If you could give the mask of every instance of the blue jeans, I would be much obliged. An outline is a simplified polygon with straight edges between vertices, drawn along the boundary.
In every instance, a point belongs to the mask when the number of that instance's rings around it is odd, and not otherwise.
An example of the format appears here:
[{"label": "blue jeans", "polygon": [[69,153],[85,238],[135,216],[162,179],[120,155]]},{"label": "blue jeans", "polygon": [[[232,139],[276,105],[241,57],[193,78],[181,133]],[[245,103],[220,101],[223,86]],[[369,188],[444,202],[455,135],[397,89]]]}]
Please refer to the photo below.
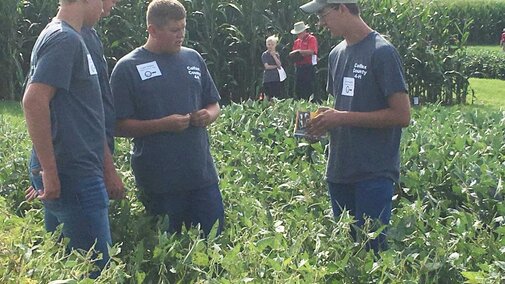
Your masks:
[{"label": "blue jeans", "polygon": [[[68,245],[70,249],[82,249],[87,251],[94,245],[95,252],[102,253],[102,258],[96,262],[99,268],[103,270],[109,259],[108,245],[112,245],[108,213],[109,201],[104,182],[102,177],[90,177],[77,179],[70,177],[60,176],[61,191],[59,199],[44,201],[45,210],[50,214],[56,217],[59,223],[63,224],[62,232],[64,236],[70,240]],[[99,272],[91,275],[91,277],[97,277]]]},{"label": "blue jeans", "polygon": [[193,225],[200,224],[205,236],[207,236],[216,222],[218,222],[217,234],[222,233],[224,222],[224,209],[221,195],[218,184],[213,185],[198,189],[178,192],[162,193],[153,193],[142,190],[140,198],[145,207],[148,214],[157,215],[167,215],[169,219],[169,226],[168,231],[171,233],[177,233],[181,232],[183,223],[188,228]]},{"label": "blue jeans", "polygon": [[[365,217],[373,220],[378,221],[382,224],[388,225],[391,217],[392,201],[394,182],[388,178],[374,178],[371,179],[349,184],[328,183],[334,216],[337,217],[345,210],[349,210],[350,214],[355,217],[358,226],[362,227],[365,221]],[[386,230],[383,230],[378,237],[367,244],[368,248],[372,248],[376,252],[387,249]],[[353,237],[356,237],[354,229],[353,231]]]},{"label": "blue jeans", "polygon": [[[54,232],[59,224],[63,224],[62,230],[63,236],[69,239],[68,248],[88,250],[94,245],[95,252],[102,253],[102,259],[96,262],[100,270],[104,268],[109,259],[108,245],[112,245],[108,214],[108,209],[109,201],[104,182],[102,177],[75,178],[64,176],[60,176],[61,193],[59,198],[55,200],[49,200],[43,201],[44,205],[44,215],[45,227],[48,232]],[[39,190],[43,190],[42,178],[40,174],[40,164],[35,154],[32,151],[32,156],[30,160],[30,179],[33,187]],[[91,279],[99,276],[100,272],[96,271],[90,274]]]}]

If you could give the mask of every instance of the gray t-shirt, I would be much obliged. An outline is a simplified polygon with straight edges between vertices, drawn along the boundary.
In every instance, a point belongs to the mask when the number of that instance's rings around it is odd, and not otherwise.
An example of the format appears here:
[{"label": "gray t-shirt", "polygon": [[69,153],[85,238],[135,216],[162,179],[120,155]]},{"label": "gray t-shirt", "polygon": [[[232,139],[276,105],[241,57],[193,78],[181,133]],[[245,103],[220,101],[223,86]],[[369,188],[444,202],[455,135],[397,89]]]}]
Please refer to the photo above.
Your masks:
[{"label": "gray t-shirt", "polygon": [[[327,91],[335,95],[335,109],[344,111],[369,112],[388,108],[388,96],[398,92],[407,92],[401,60],[395,48],[377,32],[371,32],[365,39],[349,47],[344,40],[330,52]],[[330,131],[330,151],[327,169],[327,181],[335,183],[351,183],[377,177],[387,177],[398,183],[399,175],[399,146],[402,127],[380,128],[350,127],[338,127]]]},{"label": "gray t-shirt", "polygon": [[[155,54],[141,47],[136,49],[121,59],[116,65],[111,76],[111,85],[115,103],[117,120],[126,119],[148,120],[157,119],[174,114],[187,114],[201,109],[208,105],[219,101],[220,97],[203,59],[196,51],[183,47],[180,52],[173,54]],[[138,186],[148,192],[169,192],[199,189],[218,182],[218,176],[210,153],[209,138],[206,128],[191,126],[187,129],[178,133],[166,132],[135,138],[132,160],[132,165]]]},{"label": "gray t-shirt", "polygon": [[[279,82],[280,80],[279,74],[277,70],[278,69],[265,69],[263,75],[263,83],[274,82]],[[276,65],[276,63],[273,57],[269,52],[268,50],[264,52],[263,51],[262,57],[261,55],[263,65],[266,63],[270,65]]]},{"label": "gray t-shirt", "polygon": [[81,34],[95,65],[98,75],[104,110],[106,135],[107,143],[112,153],[114,152],[114,139],[115,117],[114,102],[109,82],[108,65],[104,55],[104,50],[103,45],[95,29],[87,27],[83,27],[81,30]]},{"label": "gray t-shirt", "polygon": [[104,131],[104,115],[98,78],[94,64],[82,38],[71,26],[62,21],[56,19],[49,23],[39,36],[32,51],[31,66],[28,83],[42,83],[56,88],[56,92],[50,103],[51,130],[57,167],[59,175],[66,175],[76,177],[103,176]]}]

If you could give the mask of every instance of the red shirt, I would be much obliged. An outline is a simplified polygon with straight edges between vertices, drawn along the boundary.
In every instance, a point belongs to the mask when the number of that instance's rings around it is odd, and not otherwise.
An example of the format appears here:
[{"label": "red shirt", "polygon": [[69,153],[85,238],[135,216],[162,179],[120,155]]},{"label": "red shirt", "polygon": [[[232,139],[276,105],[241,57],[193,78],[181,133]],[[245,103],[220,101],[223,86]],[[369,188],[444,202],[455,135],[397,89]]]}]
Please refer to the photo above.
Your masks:
[{"label": "red shirt", "polygon": [[501,42],[500,40],[501,43],[505,42],[505,32],[503,32],[501,36]]},{"label": "red shirt", "polygon": [[[301,39],[297,38],[294,42],[292,50],[300,49],[301,50],[313,50],[314,52],[314,56],[316,56],[316,63],[317,61],[318,46],[316,37],[314,35],[307,33],[307,35]],[[315,65],[312,61],[312,56],[304,56],[302,60],[295,62],[295,65]]]}]

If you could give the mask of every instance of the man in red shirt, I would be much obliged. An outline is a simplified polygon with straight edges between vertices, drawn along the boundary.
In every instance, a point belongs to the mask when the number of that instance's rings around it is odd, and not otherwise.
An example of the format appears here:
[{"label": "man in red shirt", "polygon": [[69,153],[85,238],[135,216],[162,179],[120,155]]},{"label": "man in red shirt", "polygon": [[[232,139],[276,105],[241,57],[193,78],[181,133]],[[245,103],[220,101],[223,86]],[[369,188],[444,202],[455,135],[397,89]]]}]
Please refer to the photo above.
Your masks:
[{"label": "man in red shirt", "polygon": [[314,93],[315,69],[317,62],[318,45],[316,37],[306,31],[309,27],[302,21],[294,23],[294,27],[291,31],[292,34],[296,34],[297,38],[294,42],[292,50],[289,55],[292,60],[295,64],[296,70],[296,77],[295,92],[297,98],[308,100],[310,96]]}]

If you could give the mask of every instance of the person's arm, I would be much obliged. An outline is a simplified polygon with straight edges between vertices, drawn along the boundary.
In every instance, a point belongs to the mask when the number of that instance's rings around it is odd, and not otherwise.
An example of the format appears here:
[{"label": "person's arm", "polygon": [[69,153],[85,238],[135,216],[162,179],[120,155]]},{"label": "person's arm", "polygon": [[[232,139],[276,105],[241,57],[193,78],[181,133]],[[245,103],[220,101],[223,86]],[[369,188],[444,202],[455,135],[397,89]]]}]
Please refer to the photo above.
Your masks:
[{"label": "person's arm", "polygon": [[220,107],[218,102],[216,102],[208,105],[202,109],[198,111],[191,113],[191,125],[197,127],[205,127],[211,124],[215,121],[216,121],[220,113]]},{"label": "person's arm", "polygon": [[267,70],[276,69],[279,67],[276,65],[271,65],[267,63],[264,63],[264,69]]},{"label": "person's arm", "polygon": [[124,198],[125,192],[123,183],[117,172],[113,162],[113,158],[110,150],[106,142],[104,144],[104,180],[108,194],[110,199],[120,199]]},{"label": "person's arm", "polygon": [[[269,51],[268,53],[264,53],[262,56],[262,60],[264,65],[264,69],[266,70],[270,70],[279,68],[281,67],[281,63],[279,57],[279,55],[275,52],[271,52]],[[269,55],[274,59],[275,63],[275,65],[269,64],[268,61],[268,55]]]},{"label": "person's arm", "polygon": [[292,50],[289,54],[289,56],[291,56],[300,51],[299,49],[295,49],[297,50]]},{"label": "person's arm", "polygon": [[184,130],[189,127],[190,121],[190,114],[181,115],[177,114],[172,115],[168,116],[158,119],[147,120],[127,119],[120,119],[116,121],[116,127],[115,131],[117,136],[122,137],[141,137],[158,133],[163,132],[180,132]]},{"label": "person's arm", "polygon": [[300,50],[300,53],[304,56],[311,56],[315,54],[317,54],[318,49],[317,38],[316,40],[315,36],[311,36],[306,40],[308,40],[308,44],[307,49],[303,50]]},{"label": "person's arm", "polygon": [[277,69],[278,68],[281,68],[282,65],[280,61],[279,54],[277,52],[273,52],[275,53],[272,53],[272,56],[276,64]]},{"label": "person's arm", "polygon": [[301,51],[300,46],[300,41],[298,38],[293,44],[292,50],[289,54],[289,57],[296,56],[298,55],[296,54],[303,55],[299,52]]},{"label": "person's arm", "polygon": [[346,126],[372,128],[405,127],[409,125],[410,121],[410,102],[408,96],[405,92],[398,92],[388,96],[388,108],[370,112],[362,112],[340,111],[330,108],[324,110],[318,114],[315,118],[310,120],[308,124],[307,131],[309,135],[320,136],[330,129],[342,126]]},{"label": "person's arm", "polygon": [[45,84],[37,83],[32,83],[28,85],[23,98],[23,108],[29,134],[40,162],[42,170],[42,176],[44,187],[44,192],[38,197],[43,200],[47,200],[59,198],[60,194],[60,184],[51,134],[50,102],[56,93],[56,88]]},{"label": "person's arm", "polygon": [[310,49],[306,49],[308,50],[299,50],[299,53],[303,56],[313,56],[311,55],[315,54],[314,50]]}]

